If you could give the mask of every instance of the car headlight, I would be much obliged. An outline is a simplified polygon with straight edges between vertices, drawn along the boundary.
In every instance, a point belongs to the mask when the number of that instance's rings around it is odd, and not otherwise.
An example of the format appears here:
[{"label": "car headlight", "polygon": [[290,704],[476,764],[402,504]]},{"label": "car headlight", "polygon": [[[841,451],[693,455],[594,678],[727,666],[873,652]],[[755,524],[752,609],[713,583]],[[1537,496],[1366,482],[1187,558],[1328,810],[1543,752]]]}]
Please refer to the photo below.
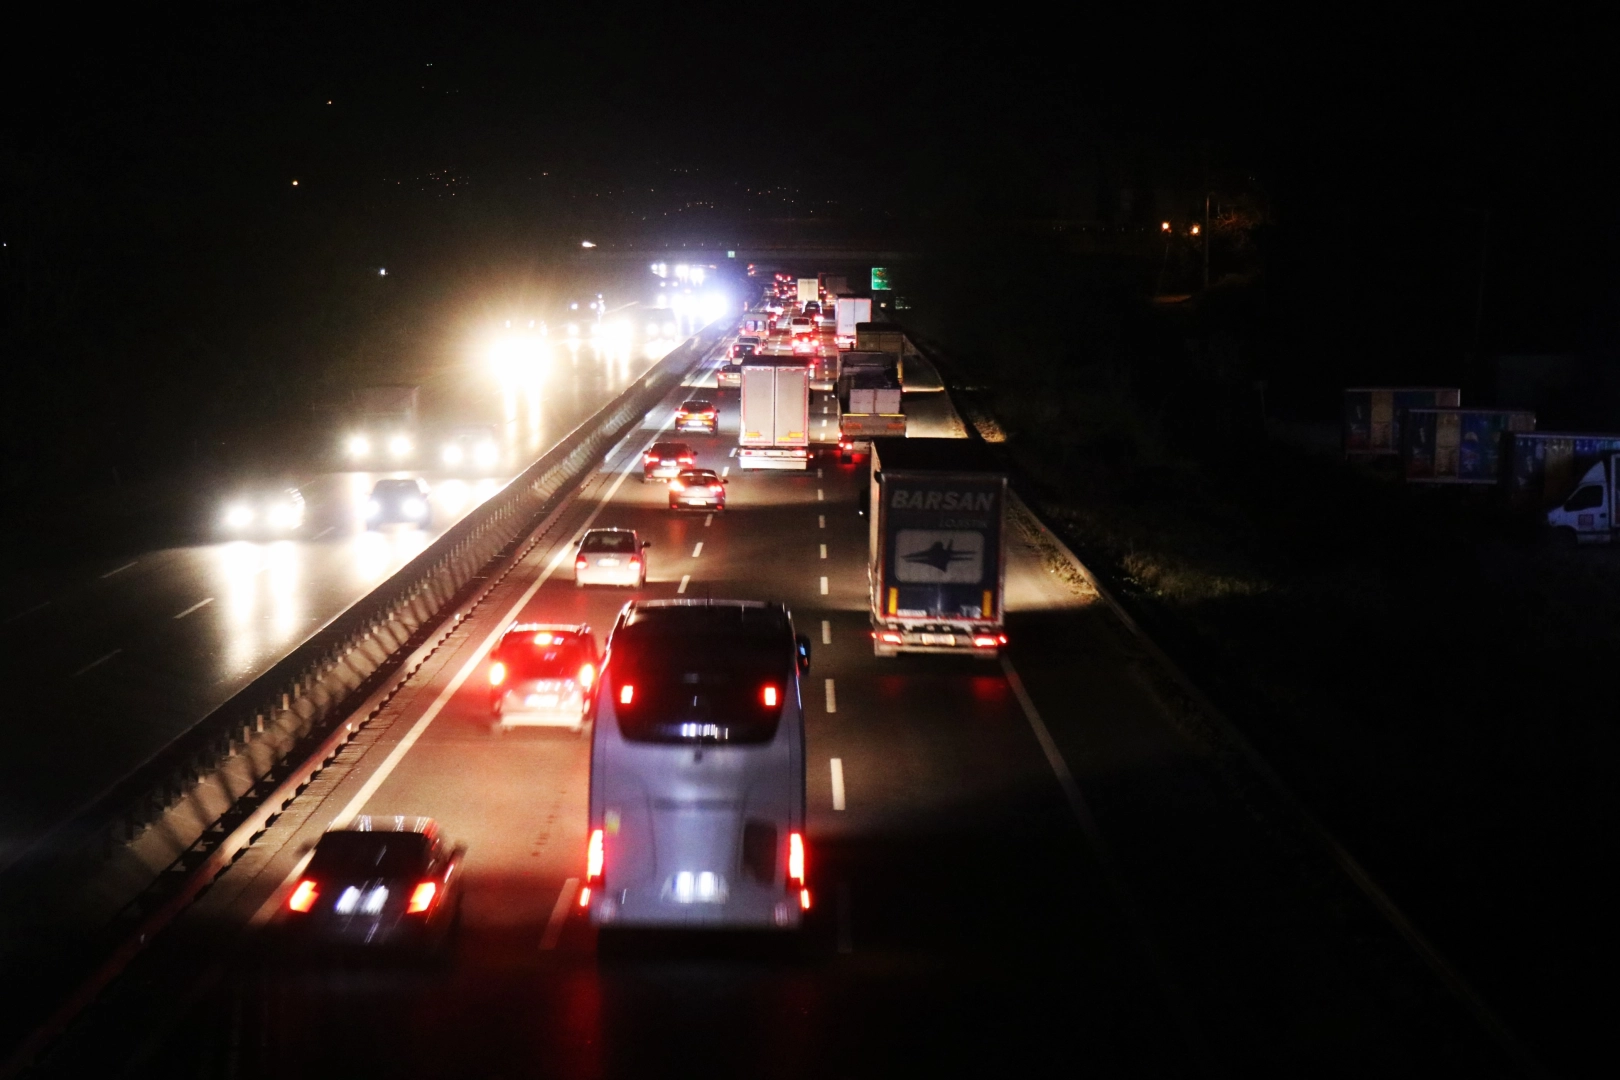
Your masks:
[{"label": "car headlight", "polygon": [[365,435],[353,435],[347,441],[347,448],[350,455],[356,458],[362,458],[370,454],[370,441]]},{"label": "car headlight", "polygon": [[485,442],[478,446],[475,453],[477,463],[482,466],[493,466],[498,461],[498,449],[493,442]]},{"label": "car headlight", "polygon": [[366,514],[369,519],[380,515],[382,507],[378,500],[372,499],[366,503]]},{"label": "car headlight", "polygon": [[224,520],[227,526],[237,529],[245,528],[252,524],[255,515],[251,507],[244,505],[234,505],[227,509]]},{"label": "car headlight", "polygon": [[388,447],[391,454],[396,457],[402,457],[410,453],[412,446],[410,439],[403,435],[395,435],[389,440]]},{"label": "car headlight", "polygon": [[454,466],[458,465],[462,462],[464,455],[461,447],[456,444],[451,444],[444,447],[442,454],[442,458],[445,464]]},{"label": "car headlight", "polygon": [[291,504],[282,504],[271,507],[267,516],[270,524],[274,527],[284,529],[295,528],[300,522],[300,514],[298,508]]},{"label": "car headlight", "polygon": [[407,517],[416,518],[422,517],[425,513],[426,509],[425,503],[421,500],[416,498],[411,498],[404,501],[402,505],[402,511]]}]

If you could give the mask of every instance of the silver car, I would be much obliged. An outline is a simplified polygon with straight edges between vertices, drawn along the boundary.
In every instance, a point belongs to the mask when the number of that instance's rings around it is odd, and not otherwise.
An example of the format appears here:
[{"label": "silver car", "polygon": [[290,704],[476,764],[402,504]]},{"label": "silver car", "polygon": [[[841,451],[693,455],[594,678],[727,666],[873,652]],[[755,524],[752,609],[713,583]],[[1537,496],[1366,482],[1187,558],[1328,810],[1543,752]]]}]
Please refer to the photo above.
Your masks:
[{"label": "silver car", "polygon": [[514,623],[491,654],[488,674],[491,690],[492,732],[499,733],[513,726],[563,726],[580,733],[590,718],[600,660],[589,625]]},{"label": "silver car", "polygon": [[783,607],[751,601],[670,600],[627,604],[610,636],[592,738],[586,885],[582,902],[597,927],[797,929],[812,904],[807,874],[804,737],[799,678],[808,670],[810,647]]},{"label": "silver car", "polygon": [[615,528],[590,529],[579,542],[575,562],[576,586],[609,585],[643,588],[646,580],[645,549],[652,547],[651,541],[641,541],[635,530]]}]

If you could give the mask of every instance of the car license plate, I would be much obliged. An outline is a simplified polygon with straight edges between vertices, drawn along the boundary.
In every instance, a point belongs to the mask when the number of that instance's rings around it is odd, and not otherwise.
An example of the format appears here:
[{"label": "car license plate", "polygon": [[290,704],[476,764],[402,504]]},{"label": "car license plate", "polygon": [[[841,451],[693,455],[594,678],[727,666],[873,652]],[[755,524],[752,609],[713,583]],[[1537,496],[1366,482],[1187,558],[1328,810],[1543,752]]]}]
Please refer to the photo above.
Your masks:
[{"label": "car license plate", "polygon": [[554,708],[558,703],[558,695],[554,694],[544,694],[540,695],[529,695],[525,703],[532,708]]},{"label": "car license plate", "polygon": [[920,637],[922,645],[937,645],[950,646],[954,645],[954,635],[948,634],[921,633]]},{"label": "car license plate", "polygon": [[615,558],[601,558],[597,561],[599,566],[615,566],[619,565],[619,560]]}]

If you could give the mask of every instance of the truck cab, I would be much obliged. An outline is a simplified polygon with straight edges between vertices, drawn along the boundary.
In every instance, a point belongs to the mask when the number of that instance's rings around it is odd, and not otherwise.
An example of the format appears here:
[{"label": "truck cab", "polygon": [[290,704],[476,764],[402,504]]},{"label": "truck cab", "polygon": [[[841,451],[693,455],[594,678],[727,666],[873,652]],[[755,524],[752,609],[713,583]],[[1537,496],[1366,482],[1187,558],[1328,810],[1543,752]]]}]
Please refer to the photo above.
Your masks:
[{"label": "truck cab", "polygon": [[1577,543],[1608,543],[1612,541],[1615,528],[1615,485],[1616,467],[1620,465],[1620,453],[1591,466],[1564,502],[1548,511],[1546,517],[1548,525],[1567,538],[1571,536]]}]

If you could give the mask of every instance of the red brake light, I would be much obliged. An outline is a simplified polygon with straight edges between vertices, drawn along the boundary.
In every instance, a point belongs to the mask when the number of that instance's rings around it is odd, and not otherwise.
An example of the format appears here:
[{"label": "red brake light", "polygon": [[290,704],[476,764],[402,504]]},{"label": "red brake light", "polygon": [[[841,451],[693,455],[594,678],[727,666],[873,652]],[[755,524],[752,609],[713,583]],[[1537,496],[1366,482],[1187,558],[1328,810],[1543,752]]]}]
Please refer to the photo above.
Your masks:
[{"label": "red brake light", "polygon": [[805,884],[806,870],[805,847],[801,833],[795,831],[790,833],[789,841],[788,878],[798,883],[802,889]]},{"label": "red brake light", "polygon": [[407,906],[407,913],[417,914],[426,912],[433,906],[438,890],[438,884],[433,881],[425,881],[418,884],[413,891]]},{"label": "red brake light", "polygon": [[577,681],[583,689],[589,690],[594,683],[595,673],[595,668],[591,663],[585,663],[579,670],[577,677]]},{"label": "red brake light", "polygon": [[506,666],[503,662],[497,661],[491,664],[489,672],[489,681],[492,686],[499,686],[504,682],[507,674],[507,670]]},{"label": "red brake light", "polygon": [[597,882],[601,877],[604,865],[604,834],[602,829],[592,830],[588,843],[587,860],[587,883]]},{"label": "red brake light", "polygon": [[306,878],[300,881],[290,896],[288,902],[289,910],[300,913],[306,913],[310,911],[318,895],[318,889],[316,883],[311,879]]},{"label": "red brake light", "polygon": [[588,561],[585,557],[581,556],[576,558],[576,569],[583,569],[587,567]]},{"label": "red brake light", "polygon": [[779,696],[777,687],[773,685],[767,685],[762,688],[761,698],[765,706],[770,707],[775,707],[778,703]]},{"label": "red brake light", "polygon": [[811,906],[811,902],[810,891],[806,888],[800,888],[800,895],[801,910],[809,910]]},{"label": "red brake light", "polygon": [[678,478],[670,480],[669,489],[676,491],[681,491],[685,490],[685,486]]},{"label": "red brake light", "polygon": [[563,644],[564,640],[564,635],[560,634],[554,634],[550,632],[543,631],[536,634],[533,640],[533,644],[538,645]]},{"label": "red brake light", "polygon": [[585,887],[580,890],[579,903],[580,907],[585,908],[589,906],[591,891],[591,887]]},{"label": "red brake light", "polygon": [[631,684],[625,684],[621,686],[618,700],[620,704],[627,705],[632,703],[634,695],[634,686]]}]

